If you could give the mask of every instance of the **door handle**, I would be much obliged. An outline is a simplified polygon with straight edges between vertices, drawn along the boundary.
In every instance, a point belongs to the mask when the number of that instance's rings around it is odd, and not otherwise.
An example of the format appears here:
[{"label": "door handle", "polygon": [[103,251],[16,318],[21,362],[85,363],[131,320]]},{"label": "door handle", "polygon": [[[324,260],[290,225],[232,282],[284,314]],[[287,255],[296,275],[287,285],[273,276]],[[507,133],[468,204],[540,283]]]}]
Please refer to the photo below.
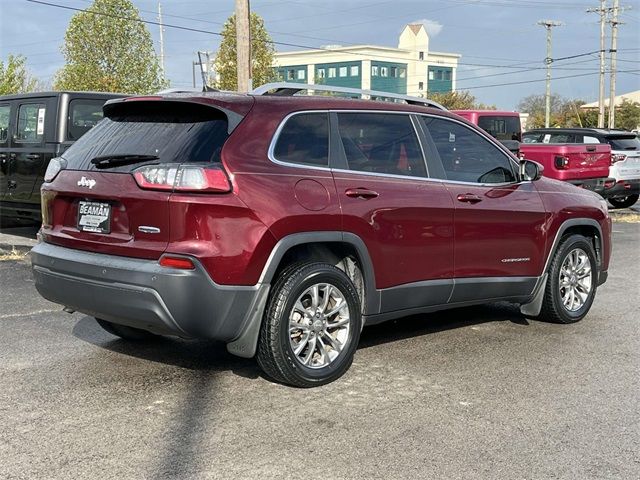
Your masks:
[{"label": "door handle", "polygon": [[477,195],[473,194],[460,194],[457,196],[457,200],[461,202],[471,203],[474,204],[479,202],[483,200]]},{"label": "door handle", "polygon": [[40,159],[41,157],[41,155],[39,154],[27,154],[26,157],[27,159],[32,160]]},{"label": "door handle", "polygon": [[7,157],[7,155],[3,153],[1,154],[0,155],[0,160],[5,160]]},{"label": "door handle", "polygon": [[17,182],[13,180],[9,180],[7,186],[9,190],[16,189],[17,187]]},{"label": "door handle", "polygon": [[369,199],[378,197],[379,195],[377,192],[363,188],[353,188],[345,190],[345,195],[352,198],[358,198]]}]

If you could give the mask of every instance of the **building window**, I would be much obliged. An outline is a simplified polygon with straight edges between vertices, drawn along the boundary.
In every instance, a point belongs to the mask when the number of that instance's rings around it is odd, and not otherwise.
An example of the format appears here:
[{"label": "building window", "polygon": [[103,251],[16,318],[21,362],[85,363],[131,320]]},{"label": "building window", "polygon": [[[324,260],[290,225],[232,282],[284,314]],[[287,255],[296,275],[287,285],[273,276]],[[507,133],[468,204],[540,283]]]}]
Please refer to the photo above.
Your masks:
[{"label": "building window", "polygon": [[406,78],[406,68],[400,68],[399,71],[399,77],[402,78]]},{"label": "building window", "polygon": [[372,76],[378,76],[379,74],[379,67],[377,65],[373,65],[372,68]]},{"label": "building window", "polygon": [[357,66],[351,66],[350,69],[350,75],[353,76],[358,76],[359,74],[359,67]]},{"label": "building window", "polygon": [[348,70],[346,66],[344,66],[339,68],[339,76],[341,77],[345,77],[347,76],[347,72]]},{"label": "building window", "polygon": [[380,68],[380,73],[382,77],[388,77],[388,67],[383,66],[383,67]]},{"label": "building window", "polygon": [[430,70],[428,73],[428,79],[430,80],[434,80],[434,71]]},{"label": "building window", "polygon": [[295,70],[291,69],[289,70],[287,70],[287,80],[291,80],[295,79]]},{"label": "building window", "polygon": [[325,78],[325,70],[324,68],[320,68],[318,69],[317,70],[317,77],[320,78]]},{"label": "building window", "polygon": [[424,53],[425,52],[421,51],[419,53],[419,60],[422,61],[424,60]]},{"label": "building window", "polygon": [[419,90],[423,90],[424,88],[424,84],[423,82],[419,82],[418,84],[418,88]]},{"label": "building window", "polygon": [[336,76],[336,69],[335,67],[332,67],[328,68],[328,77],[331,78],[335,78]]},{"label": "building window", "polygon": [[303,69],[301,69],[297,71],[297,79],[300,80],[304,80],[305,78],[305,70]]},{"label": "building window", "polygon": [[445,71],[445,80],[450,81],[452,80],[452,73],[449,69],[448,71]]}]

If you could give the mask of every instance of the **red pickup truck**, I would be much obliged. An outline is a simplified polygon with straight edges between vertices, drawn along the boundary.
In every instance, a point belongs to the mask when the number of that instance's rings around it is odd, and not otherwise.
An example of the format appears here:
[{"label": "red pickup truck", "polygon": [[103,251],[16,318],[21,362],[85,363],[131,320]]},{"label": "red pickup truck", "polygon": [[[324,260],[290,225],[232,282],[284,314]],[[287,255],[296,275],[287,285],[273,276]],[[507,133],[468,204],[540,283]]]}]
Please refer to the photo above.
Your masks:
[{"label": "red pickup truck", "polygon": [[607,185],[611,155],[611,149],[609,145],[603,144],[531,144],[521,143],[520,148],[520,157],[535,161],[543,165],[544,169],[543,175],[552,178],[568,182],[596,192],[601,194]]}]

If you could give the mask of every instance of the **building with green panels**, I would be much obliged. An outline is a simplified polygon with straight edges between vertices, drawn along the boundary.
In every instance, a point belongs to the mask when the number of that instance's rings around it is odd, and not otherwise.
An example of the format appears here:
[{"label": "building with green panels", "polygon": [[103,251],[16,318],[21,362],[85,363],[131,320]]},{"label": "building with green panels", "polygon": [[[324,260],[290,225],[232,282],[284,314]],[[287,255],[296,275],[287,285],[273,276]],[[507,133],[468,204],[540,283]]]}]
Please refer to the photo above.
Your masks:
[{"label": "building with green panels", "polygon": [[314,83],[328,85],[353,88],[362,88],[362,61],[351,61],[349,62],[343,62],[321,63],[314,65]]},{"label": "building with green panels", "polygon": [[396,63],[371,60],[371,89],[374,90],[402,94],[407,94],[407,63]]},{"label": "building with green panels", "polygon": [[453,75],[453,70],[451,67],[435,66],[430,65],[428,68],[427,90],[432,93],[444,93],[452,91]]},{"label": "building with green panels", "polygon": [[427,96],[431,92],[444,92],[456,90],[456,71],[460,54],[434,52],[429,50],[429,38],[423,24],[410,24],[405,27],[400,36],[397,48],[371,45],[341,46],[327,46],[319,49],[287,52],[278,52],[275,57],[274,67],[281,81],[314,84],[320,84],[380,91],[418,96]]}]

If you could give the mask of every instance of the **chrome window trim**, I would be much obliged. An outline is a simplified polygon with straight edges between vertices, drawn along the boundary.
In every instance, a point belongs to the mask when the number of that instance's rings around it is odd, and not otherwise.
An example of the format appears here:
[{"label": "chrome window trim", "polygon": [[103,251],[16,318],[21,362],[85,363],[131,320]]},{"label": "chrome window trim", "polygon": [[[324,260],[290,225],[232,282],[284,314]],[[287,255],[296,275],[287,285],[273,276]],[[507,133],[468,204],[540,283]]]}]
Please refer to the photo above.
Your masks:
[{"label": "chrome window trim", "polygon": [[[273,136],[269,146],[267,155],[270,161],[274,163],[282,166],[298,168],[312,169],[326,171],[331,171],[329,154],[327,157],[327,167],[316,165],[306,164],[290,162],[279,160],[275,157],[275,147],[282,131],[289,119],[297,115],[313,113],[322,113],[327,116],[328,134],[330,136],[329,120],[328,116],[330,112],[329,110],[301,110],[299,111],[291,112],[284,117],[278,126]],[[328,138],[327,142],[328,152],[330,151],[330,139]]]},{"label": "chrome window trim", "polygon": [[[444,118],[455,123],[459,124],[473,132],[474,130],[459,120],[434,114],[413,112],[400,110],[358,109],[311,109],[292,112],[284,117],[278,126],[271,140],[267,155],[270,161],[281,166],[332,172],[354,174],[383,178],[426,181],[431,182],[484,187],[497,187],[531,183],[531,181],[522,181],[495,183],[483,183],[459,181],[428,177],[377,173],[335,168],[306,164],[301,164],[279,160],[274,155],[275,146],[287,121],[295,115],[313,113],[323,113],[327,114],[334,113],[378,113],[406,115],[411,117],[425,116],[440,119]],[[487,134],[480,132],[491,143],[510,161],[517,171],[517,163]],[[422,151],[423,160],[429,176],[428,167],[425,156],[424,147],[412,119],[412,125]]]}]

